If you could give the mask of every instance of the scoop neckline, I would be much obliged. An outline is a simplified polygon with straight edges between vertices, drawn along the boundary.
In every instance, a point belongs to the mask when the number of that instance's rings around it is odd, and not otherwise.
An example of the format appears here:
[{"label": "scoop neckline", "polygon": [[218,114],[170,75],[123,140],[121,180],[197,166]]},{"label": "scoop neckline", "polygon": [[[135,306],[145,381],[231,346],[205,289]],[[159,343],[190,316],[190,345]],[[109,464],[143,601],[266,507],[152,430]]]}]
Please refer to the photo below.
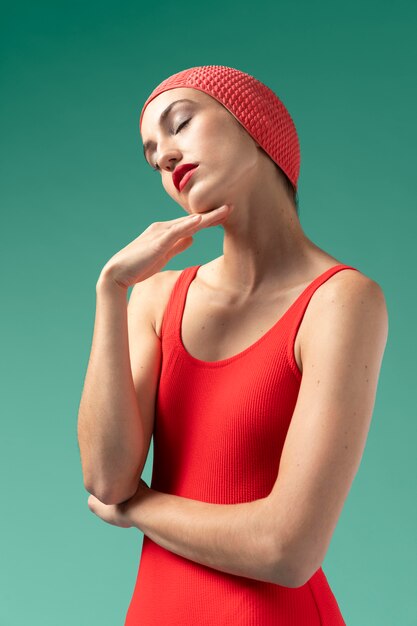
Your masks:
[{"label": "scoop neckline", "polygon": [[187,275],[187,282],[183,294],[175,336],[179,347],[182,353],[190,362],[203,367],[220,367],[236,361],[260,345],[266,338],[270,336],[295,307],[310,288],[328,273],[339,267],[354,269],[353,267],[343,263],[338,263],[323,272],[311,281],[280,317],[262,336],[245,349],[236,354],[221,360],[211,361],[206,361],[193,356],[185,347],[182,338],[182,329],[183,317],[189,288],[191,284],[196,277],[198,271],[202,264],[187,268],[192,271],[190,280]]}]

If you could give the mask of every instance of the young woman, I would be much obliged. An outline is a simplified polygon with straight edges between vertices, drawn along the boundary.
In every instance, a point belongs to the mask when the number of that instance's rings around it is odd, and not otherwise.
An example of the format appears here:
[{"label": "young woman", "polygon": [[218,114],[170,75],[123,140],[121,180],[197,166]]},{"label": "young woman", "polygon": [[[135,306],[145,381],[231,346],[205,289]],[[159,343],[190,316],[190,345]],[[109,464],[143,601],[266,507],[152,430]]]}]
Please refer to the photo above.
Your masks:
[{"label": "young woman", "polygon": [[[226,66],[203,66],[185,70],[166,79],[151,93],[142,110],[140,127],[146,161],[160,176],[165,191],[184,209],[186,216],[153,224],[106,263],[97,282],[97,310],[92,349],[79,413],[79,441],[89,508],[108,523],[142,530],[144,539],[136,583],[124,626],[211,625],[338,626],[346,623],[321,566],[362,457],[371,420],[388,329],[387,311],[383,291],[375,281],[324,251],[304,234],[298,216],[297,186],[300,162],[298,136],[288,110],[270,89],[248,74]],[[161,270],[172,257],[190,246],[197,231],[217,224],[224,229],[223,254],[207,263],[180,270]],[[151,488],[140,479],[153,433],[154,457]],[[128,287],[134,286],[127,304]]]}]

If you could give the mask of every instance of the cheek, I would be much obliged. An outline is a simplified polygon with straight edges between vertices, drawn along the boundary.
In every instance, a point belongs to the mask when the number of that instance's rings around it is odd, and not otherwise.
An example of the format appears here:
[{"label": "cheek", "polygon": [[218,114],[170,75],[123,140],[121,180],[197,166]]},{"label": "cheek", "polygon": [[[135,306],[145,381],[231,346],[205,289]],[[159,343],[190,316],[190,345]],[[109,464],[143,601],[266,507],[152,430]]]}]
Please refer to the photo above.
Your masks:
[{"label": "cheek", "polygon": [[223,114],[215,116],[197,117],[186,135],[186,143],[191,155],[211,168],[231,169],[236,170],[236,164],[245,162],[245,167],[251,166],[247,161],[251,153],[253,158],[253,148],[250,144],[251,138],[240,130],[238,123],[231,119],[230,114]]},{"label": "cheek", "polygon": [[256,148],[239,135],[230,137],[229,140],[224,142],[220,154],[221,159],[220,166],[220,175],[223,171],[225,177],[230,185],[238,184],[244,186],[249,180],[253,171],[254,173],[257,162],[257,157]]},{"label": "cheek", "polygon": [[187,145],[191,153],[195,155],[196,159],[203,161],[210,157],[218,151],[221,138],[221,131],[218,124],[215,124],[212,120],[196,119],[194,124],[190,128],[187,134]]}]

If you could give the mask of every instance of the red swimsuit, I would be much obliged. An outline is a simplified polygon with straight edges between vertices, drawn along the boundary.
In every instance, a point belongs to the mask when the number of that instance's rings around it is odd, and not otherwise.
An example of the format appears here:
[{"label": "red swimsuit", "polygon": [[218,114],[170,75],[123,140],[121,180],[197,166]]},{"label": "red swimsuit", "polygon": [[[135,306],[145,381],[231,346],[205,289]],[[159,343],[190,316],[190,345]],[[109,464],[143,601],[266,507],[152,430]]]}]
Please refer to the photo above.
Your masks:
[{"label": "red swimsuit", "polygon": [[[181,339],[181,324],[188,288],[200,265],[189,267],[182,271],[175,284],[164,315],[162,327],[162,365],[155,412],[153,472],[151,487],[159,491],[211,503],[231,504],[251,501],[268,496],[277,477],[281,453],[296,402],[302,376],[294,357],[294,341],[308,303],[315,290],[335,273],[344,269],[357,269],[348,265],[338,264],[327,270],[310,283],[276,323],[260,339],[237,355],[216,362],[206,362],[193,357],[186,351]],[[170,552],[144,536],[136,583],[126,617],[125,626],[346,626],[341,613],[321,566],[302,587],[293,588],[233,575],[205,566]]]}]

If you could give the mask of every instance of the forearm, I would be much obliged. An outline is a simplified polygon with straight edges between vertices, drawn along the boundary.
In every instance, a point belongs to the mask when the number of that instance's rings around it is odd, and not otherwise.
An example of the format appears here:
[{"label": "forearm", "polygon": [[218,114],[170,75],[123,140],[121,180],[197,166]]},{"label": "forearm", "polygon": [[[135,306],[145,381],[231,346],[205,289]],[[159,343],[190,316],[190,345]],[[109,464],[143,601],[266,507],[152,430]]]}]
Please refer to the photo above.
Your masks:
[{"label": "forearm", "polygon": [[[78,436],[85,487],[104,501],[109,497],[109,493],[118,493],[127,498],[134,493],[138,477],[134,474],[141,452],[140,443],[144,438],[138,404],[137,404],[129,357],[127,311],[127,290],[98,281],[96,288],[96,314],[91,352],[79,409],[78,422]],[[128,484],[130,476],[132,485]]]},{"label": "forearm", "polygon": [[265,498],[250,502],[227,505],[207,503],[161,492],[150,489],[130,511],[129,515],[134,525],[153,541],[169,551],[196,562],[230,574],[268,582],[275,582],[276,561],[268,528],[268,502]]}]

